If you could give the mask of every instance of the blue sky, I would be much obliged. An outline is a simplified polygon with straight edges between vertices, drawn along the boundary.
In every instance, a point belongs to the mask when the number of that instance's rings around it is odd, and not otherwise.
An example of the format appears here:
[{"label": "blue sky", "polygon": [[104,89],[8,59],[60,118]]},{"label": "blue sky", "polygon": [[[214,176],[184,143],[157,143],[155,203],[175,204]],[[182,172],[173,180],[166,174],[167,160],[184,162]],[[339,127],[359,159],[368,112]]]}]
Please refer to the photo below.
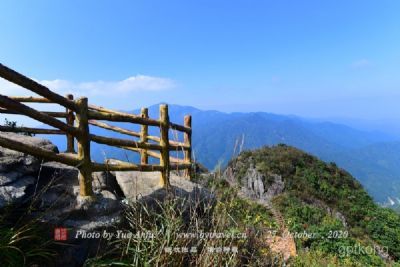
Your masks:
[{"label": "blue sky", "polygon": [[[69,92],[88,96],[91,103],[127,110],[162,102],[226,111],[262,111],[311,117],[340,117],[366,119],[400,119],[398,104],[400,100],[400,1],[251,1],[170,1],[14,1],[2,0],[0,4],[0,62],[45,84],[62,94]],[[0,80],[0,93],[12,95],[24,93]]]}]

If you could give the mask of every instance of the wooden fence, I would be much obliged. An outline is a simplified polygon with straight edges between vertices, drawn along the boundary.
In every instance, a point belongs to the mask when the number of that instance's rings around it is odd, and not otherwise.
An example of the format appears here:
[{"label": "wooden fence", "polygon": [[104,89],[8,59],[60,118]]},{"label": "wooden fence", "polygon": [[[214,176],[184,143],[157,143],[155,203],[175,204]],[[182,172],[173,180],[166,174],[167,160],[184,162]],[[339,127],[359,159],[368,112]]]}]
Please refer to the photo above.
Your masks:
[{"label": "wooden fence", "polygon": [[[171,170],[185,170],[185,176],[190,179],[192,173],[191,116],[185,116],[183,126],[169,121],[168,105],[160,105],[160,112],[159,119],[149,119],[147,108],[142,108],[140,116],[112,110],[88,104],[88,99],[84,97],[75,100],[71,94],[64,97],[53,92],[46,87],[1,64],[0,65],[0,77],[29,90],[42,97],[11,97],[0,94],[0,113],[24,115],[55,128],[56,129],[46,129],[22,127],[0,126],[0,131],[22,132],[36,134],[56,134],[66,135],[67,149],[65,153],[57,153],[0,136],[0,146],[42,158],[49,161],[54,161],[77,167],[79,172],[80,195],[89,197],[93,195],[92,186],[92,172],[105,171],[158,171],[162,173],[160,181],[163,187],[170,188],[169,177]],[[136,164],[114,160],[108,160],[104,163],[91,162],[90,147],[91,142],[107,145],[140,153],[140,163]],[[139,140],[106,137],[90,133],[89,125],[92,125],[137,138]],[[41,112],[22,103],[49,103],[58,104],[66,108],[66,112]],[[108,124],[103,121],[134,123],[141,126],[140,133]],[[183,142],[169,140],[169,129],[182,132],[184,137]],[[160,136],[149,136],[149,126],[159,127]],[[170,151],[182,151],[184,155],[183,159],[170,156]],[[159,158],[160,164],[149,164],[149,157]],[[74,142],[75,138],[77,142],[77,153],[75,153]],[[65,123],[58,119],[65,119]]]}]

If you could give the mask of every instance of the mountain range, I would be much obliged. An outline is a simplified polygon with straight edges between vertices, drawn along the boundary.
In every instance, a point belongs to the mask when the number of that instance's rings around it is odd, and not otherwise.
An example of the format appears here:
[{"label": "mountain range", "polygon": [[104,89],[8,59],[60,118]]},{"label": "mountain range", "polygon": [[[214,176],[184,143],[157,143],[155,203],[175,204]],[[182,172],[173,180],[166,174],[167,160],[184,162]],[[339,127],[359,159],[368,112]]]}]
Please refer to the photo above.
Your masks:
[{"label": "mountain range", "polygon": [[[400,138],[384,132],[359,130],[342,124],[320,121],[315,121],[295,116],[273,114],[264,112],[240,113],[227,113],[210,110],[206,111],[187,106],[169,105],[170,121],[182,124],[184,115],[188,114],[192,115],[193,139],[193,151],[195,160],[199,162],[211,170],[225,167],[230,159],[238,155],[241,151],[279,144],[291,145],[310,153],[325,161],[333,162],[356,177],[377,202],[386,205],[400,205],[400,142]],[[95,161],[102,161],[106,158],[118,158],[123,160],[136,161],[138,155],[98,144],[92,143],[92,156]],[[91,127],[91,133],[114,137],[131,138],[123,135],[96,127]],[[65,137],[59,136],[46,136],[62,150],[65,149]],[[158,105],[149,107],[149,117],[158,118]],[[137,131],[139,130],[138,126],[126,123],[113,123],[119,126]],[[148,131],[153,135],[157,135],[158,130],[152,127]],[[182,137],[171,132],[171,138]],[[128,113],[139,114],[138,109]]]}]

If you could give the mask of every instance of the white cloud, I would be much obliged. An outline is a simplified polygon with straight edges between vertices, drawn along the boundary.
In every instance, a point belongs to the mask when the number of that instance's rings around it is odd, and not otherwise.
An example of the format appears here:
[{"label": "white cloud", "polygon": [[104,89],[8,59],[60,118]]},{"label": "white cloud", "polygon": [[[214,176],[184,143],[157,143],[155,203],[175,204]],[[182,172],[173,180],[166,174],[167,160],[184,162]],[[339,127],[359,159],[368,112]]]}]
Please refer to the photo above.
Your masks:
[{"label": "white cloud", "polygon": [[0,79],[0,94],[11,96],[23,96],[32,95],[32,93],[30,94],[29,95],[29,91],[25,89],[7,81],[1,78]]},{"label": "white cloud", "polygon": [[136,75],[120,81],[96,81],[76,83],[64,80],[41,81],[41,83],[53,90],[65,93],[71,93],[88,96],[99,95],[107,95],[111,93],[115,93],[119,95],[127,94],[132,92],[145,91],[160,91],[174,88],[176,85],[174,81],[170,79],[143,75]]},{"label": "white cloud", "polygon": [[356,61],[355,61],[351,64],[352,68],[356,68],[357,69],[359,68],[363,68],[371,66],[371,62],[367,59],[361,59]]},{"label": "white cloud", "polygon": [[[61,95],[71,93],[77,98],[83,96],[89,97],[90,103],[114,109],[123,109],[130,110],[144,105],[144,100],[152,104],[159,102],[165,101],[164,97],[170,92],[166,91],[177,87],[176,82],[172,79],[142,75],[136,75],[120,81],[101,81],[75,82],[61,79],[49,80],[35,80]],[[26,89],[0,78],[0,94],[11,96],[37,96],[36,94]],[[8,115],[0,114],[0,124],[3,122],[5,117],[16,121],[27,126],[36,126],[41,123],[23,116],[17,115]],[[40,111],[62,111],[64,108],[56,104],[45,104],[29,103],[28,105]]]},{"label": "white cloud", "polygon": [[[136,75],[120,81],[102,81],[76,82],[61,79],[51,80],[39,80],[38,82],[46,86],[50,89],[60,94],[72,93],[76,95],[87,96],[97,96],[114,94],[115,95],[122,96],[133,92],[148,91],[160,91],[172,89],[176,87],[176,83],[172,79],[142,75]],[[26,89],[20,87],[3,79],[0,79],[0,94],[15,96],[23,96],[32,95],[33,93]]]}]

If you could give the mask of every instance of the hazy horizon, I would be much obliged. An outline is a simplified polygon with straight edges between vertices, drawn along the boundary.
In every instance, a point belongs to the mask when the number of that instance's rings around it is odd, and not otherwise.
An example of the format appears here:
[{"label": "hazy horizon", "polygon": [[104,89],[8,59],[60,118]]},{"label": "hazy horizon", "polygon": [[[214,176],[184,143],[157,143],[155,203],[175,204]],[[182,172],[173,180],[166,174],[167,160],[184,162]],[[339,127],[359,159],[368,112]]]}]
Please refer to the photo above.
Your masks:
[{"label": "hazy horizon", "polygon": [[[341,124],[355,129],[368,132],[375,131],[384,133],[400,137],[400,124],[396,125],[395,119],[367,120],[351,117],[313,117],[303,116],[296,114],[290,114],[278,113],[267,111],[257,110],[259,111],[228,111],[213,109],[208,109],[195,106],[174,104],[175,103],[169,103],[167,104],[178,106],[194,108],[203,111],[215,111],[229,114],[238,112],[240,113],[263,112],[283,116],[292,116],[297,117],[300,119],[317,122],[329,122],[337,124]],[[20,125],[32,127],[37,127],[43,125],[42,123],[26,117],[25,116],[17,115],[0,114],[0,124],[3,124],[6,118],[12,121],[16,121]],[[53,105],[45,104],[34,104],[30,106],[38,107],[43,110],[63,110]],[[120,109],[116,109],[125,112],[131,112],[135,110],[139,110],[142,106],[136,106],[128,110]],[[160,103],[155,103],[146,107],[157,105]],[[51,106],[53,108],[43,108]]]},{"label": "hazy horizon", "polygon": [[[0,45],[0,62],[44,84],[60,94],[72,93],[88,97],[91,103],[115,109],[128,110],[161,102],[173,103],[226,112],[269,112],[279,114],[290,114],[310,118],[337,118],[388,124],[396,124],[400,119],[398,104],[400,97],[400,57],[399,2],[383,1],[378,5],[373,1],[338,1],[332,2],[310,1],[250,2],[246,1],[228,2],[202,1],[201,3],[174,1],[151,3],[144,1],[99,2],[95,1],[76,2],[26,1],[6,1],[0,3],[2,38]],[[7,95],[30,95],[29,91],[13,86],[0,78],[0,93]]]}]

